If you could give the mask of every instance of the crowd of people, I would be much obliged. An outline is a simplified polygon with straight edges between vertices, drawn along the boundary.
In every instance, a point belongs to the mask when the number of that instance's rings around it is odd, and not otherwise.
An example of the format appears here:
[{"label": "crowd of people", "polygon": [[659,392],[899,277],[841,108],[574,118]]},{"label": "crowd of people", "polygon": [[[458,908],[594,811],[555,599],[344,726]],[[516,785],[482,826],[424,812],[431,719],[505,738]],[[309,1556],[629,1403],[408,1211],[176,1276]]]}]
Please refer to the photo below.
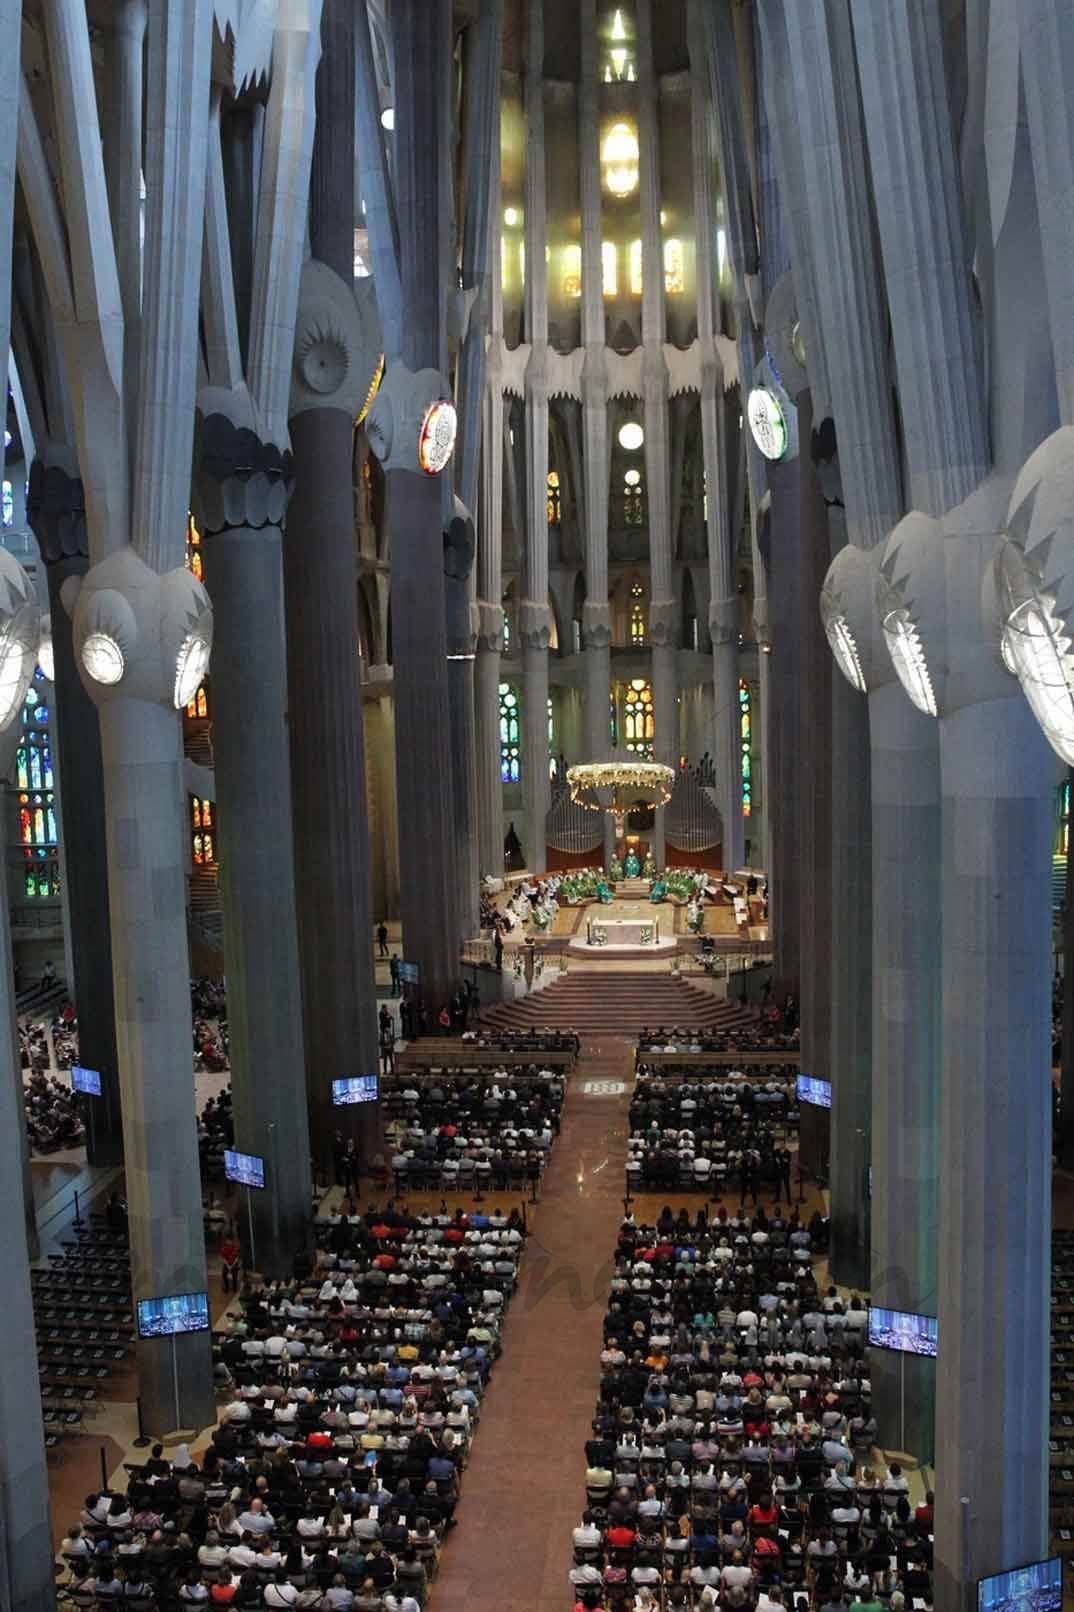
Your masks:
[{"label": "crowd of people", "polygon": [[573,1535],[572,1591],[581,1612],[593,1609],[720,1608],[722,1612],[767,1612],[805,1602],[833,1612],[847,1600],[872,1612],[931,1603],[932,1496],[914,1510],[900,1467],[869,1465],[876,1434],[866,1373],[867,1307],[857,1296],[844,1303],[833,1288],[819,1292],[812,1268],[817,1236],[792,1211],[715,1216],[665,1208],[656,1224],[621,1223],[604,1327],[600,1394],[586,1451],[586,1504]]},{"label": "crowd of people", "polygon": [[785,1205],[791,1202],[792,1141],[797,1133],[796,1070],[791,1066],[759,1066],[754,1070],[697,1072],[697,1078],[681,1080],[649,1075],[642,1065],[636,1082],[629,1111],[630,1138],[626,1168],[628,1191],[702,1189],[716,1198],[736,1188],[743,1204],[749,1197],[756,1206],[761,1187],[775,1192]]},{"label": "crowd of people", "polygon": [[238,1310],[213,1345],[223,1409],[209,1448],[197,1462],[183,1446],[170,1461],[156,1445],[144,1466],[131,1466],[125,1491],[91,1494],[61,1545],[61,1559],[74,1592],[138,1607],[316,1608],[323,1612],[420,1612],[460,1495],[466,1462],[525,1240],[517,1213],[417,1215],[372,1209],[360,1217],[335,1216],[318,1224],[326,1244],[316,1266],[299,1260],[294,1279],[240,1290]]},{"label": "crowd of people", "polygon": [[28,1137],[32,1154],[45,1155],[81,1145],[85,1140],[85,1127],[78,1096],[67,1082],[39,1071],[23,1075],[23,1095]]},{"label": "crowd of people", "polygon": [[397,1193],[410,1189],[438,1190],[450,1195],[456,1191],[519,1188],[540,1178],[559,1130],[565,1082],[555,1071],[534,1067],[445,1076],[409,1073],[385,1080],[382,1089],[387,1116],[386,1135]]},{"label": "crowd of people", "polygon": [[797,1028],[787,1029],[780,1015],[777,1023],[764,1019],[725,1031],[689,1029],[678,1026],[643,1027],[638,1038],[639,1054],[648,1051],[691,1051],[735,1052],[797,1050],[800,1042]]}]

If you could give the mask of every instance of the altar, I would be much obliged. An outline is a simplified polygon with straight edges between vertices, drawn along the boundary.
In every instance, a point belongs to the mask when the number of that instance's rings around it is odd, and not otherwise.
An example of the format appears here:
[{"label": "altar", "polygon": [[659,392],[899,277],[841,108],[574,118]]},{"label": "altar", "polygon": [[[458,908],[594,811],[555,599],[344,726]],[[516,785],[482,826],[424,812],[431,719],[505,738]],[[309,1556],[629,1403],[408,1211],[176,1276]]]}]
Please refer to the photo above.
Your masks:
[{"label": "altar", "polygon": [[636,947],[653,946],[658,948],[661,944],[660,919],[652,916],[645,918],[604,918],[587,920],[585,928],[587,947]]}]

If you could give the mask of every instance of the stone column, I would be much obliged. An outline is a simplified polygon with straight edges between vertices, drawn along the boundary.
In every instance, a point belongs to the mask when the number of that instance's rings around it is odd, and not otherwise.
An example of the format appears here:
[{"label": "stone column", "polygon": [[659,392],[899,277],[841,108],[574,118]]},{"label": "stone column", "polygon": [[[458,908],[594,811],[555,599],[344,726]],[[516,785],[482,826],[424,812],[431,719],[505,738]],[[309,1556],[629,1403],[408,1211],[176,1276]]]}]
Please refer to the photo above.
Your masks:
[{"label": "stone column", "polygon": [[[461,441],[457,451],[456,488],[469,514],[479,515],[480,451],[486,417],[486,339],[491,325],[502,327],[502,318],[494,318],[491,266],[499,273],[499,93],[503,0],[483,0],[479,18],[466,35],[465,69],[468,86],[466,109],[462,281],[464,290],[475,295],[457,368]],[[479,881],[483,871],[480,854],[481,818],[476,747],[476,680],[475,655],[481,612],[470,609],[474,578],[471,573],[466,589],[464,625],[462,599],[455,614],[459,631],[455,642],[448,622],[448,654],[463,656],[448,663],[452,710],[460,712],[461,728],[453,744],[455,763],[455,823],[458,846],[458,906],[464,937],[478,934]],[[453,690],[456,679],[463,685],[458,697]],[[492,535],[499,540],[499,520]]]},{"label": "stone column", "polygon": [[[678,740],[676,654],[680,613],[673,586],[673,535],[671,529],[668,376],[663,350],[665,335],[665,294],[662,240],[657,91],[653,61],[651,0],[639,0],[637,15],[639,166],[643,281],[642,298],[644,455],[649,522],[650,566],[649,638],[651,643],[656,759],[678,766]],[[656,810],[653,856],[659,869],[667,865],[664,810]]]},{"label": "stone column", "polygon": [[[283,544],[286,619],[288,712],[295,853],[294,867],[311,1136],[316,1157],[323,1159],[338,1120],[329,1100],[333,1078],[376,1071],[378,1056],[363,729],[359,680],[357,581],[352,480],[354,406],[348,398],[326,395],[321,383],[294,392],[290,425],[296,481]],[[321,26],[322,55],[316,83],[317,119],[310,187],[310,243],[315,263],[324,267],[324,294],[338,296],[353,318],[354,94],[355,51],[353,7],[344,0],[325,0]],[[315,341],[318,284],[309,297],[304,283],[296,332],[299,348]],[[365,1106],[355,1110],[366,1157],[377,1146],[377,1116]]]},{"label": "stone column", "polygon": [[487,363],[484,404],[485,414],[478,528],[479,603],[479,626],[475,672],[476,747],[481,875],[501,876],[503,869],[503,821],[499,726],[499,691],[503,625],[501,549],[502,541],[502,467],[503,463],[502,334],[494,330]]},{"label": "stone column", "polygon": [[800,1054],[802,1071],[831,1080],[831,947],[815,943],[818,935],[830,936],[835,926],[831,879],[833,816],[831,729],[833,664],[817,604],[831,557],[828,516],[810,454],[813,420],[811,392],[807,389],[797,397],[801,469],[799,530],[801,539],[800,585],[797,604],[797,627],[801,672],[798,694],[798,724],[802,742],[798,824],[801,860],[799,895]]},{"label": "stone column", "polygon": [[[451,770],[445,619],[442,489],[437,479],[404,470],[388,472],[391,533],[393,650],[402,917],[408,957],[421,965],[423,998],[434,1013],[458,985],[458,935],[455,929],[453,861],[456,853],[453,799],[443,788]],[[451,66],[451,7],[447,0],[403,0],[391,10],[396,73],[395,147],[401,279],[406,317],[401,356],[410,369],[446,368],[446,287],[444,273],[449,223],[441,164],[449,160],[442,137]]]},{"label": "stone column", "polygon": [[[179,727],[173,707],[122,696],[99,706],[105,789],[117,1038],[122,1086],[126,1187],[134,1300],[207,1290],[190,1032],[189,963],[186,930],[186,818]],[[177,1428],[200,1429],[214,1420],[211,1355],[207,1331],[170,1339],[152,1338],[136,1342],[139,1389],[146,1428],[157,1435]]]},{"label": "stone column", "polygon": [[802,737],[799,720],[798,695],[802,673],[799,643],[797,602],[801,591],[802,544],[800,531],[801,459],[769,464],[768,475],[771,498],[769,513],[769,551],[772,556],[768,601],[771,644],[769,671],[770,701],[766,819],[770,827],[772,847],[769,910],[774,942],[773,998],[780,1004],[788,992],[800,997],[800,898],[801,848],[799,836],[800,760]]},{"label": "stone column", "polygon": [[526,461],[524,596],[520,613],[520,637],[523,645],[524,699],[522,714],[522,777],[526,822],[525,859],[531,873],[543,874],[546,868],[546,823],[550,794],[547,734],[548,658],[551,620],[548,598],[548,536],[547,513],[548,438],[546,207],[543,80],[544,44],[543,0],[528,0],[525,93],[527,127],[525,240],[526,246],[526,327],[531,350],[525,382]]},{"label": "stone column", "polygon": [[[21,1073],[17,1039],[8,906],[4,903],[0,939],[0,1041],[4,1053],[0,1087],[0,1179],[3,1183],[3,1211],[6,1234],[0,1240],[0,1275],[4,1296],[5,1363],[0,1378],[0,1414],[8,1431],[0,1447],[0,1597],[9,1612],[51,1612],[55,1607],[54,1569],[33,1303],[26,1243],[18,1230],[26,1217],[22,1160],[25,1119],[21,1099]],[[0,9],[0,41],[10,42],[9,20]],[[15,6],[14,53],[18,60],[18,10]]]},{"label": "stone column", "polygon": [[115,1025],[105,837],[104,789],[97,712],[82,684],[75,659],[70,617],[60,598],[67,577],[82,577],[89,565],[82,483],[75,472],[74,455],[44,446],[31,466],[28,514],[46,566],[55,668],[56,736],[61,787],[69,806],[64,818],[66,893],[74,974],[73,988],[79,1016],[79,1055],[83,1065],[101,1072],[102,1094],[95,1108],[86,1152],[91,1163],[106,1167],[122,1160],[122,1130]]},{"label": "stone column", "polygon": [[[216,833],[226,955],[232,1090],[237,1147],[265,1159],[265,1189],[249,1194],[254,1232],[253,1268],[272,1277],[290,1273],[295,1253],[310,1242],[311,1175],[299,949],[295,901],[282,560],[281,517],[292,459],[220,413],[202,419],[194,485],[194,514],[203,538],[204,579],[214,606],[213,734],[218,814]],[[250,1219],[244,1204],[238,1227],[246,1243]]]},{"label": "stone column", "polygon": [[[900,0],[881,14],[853,0],[851,8],[915,507],[943,513],[939,566],[945,618],[926,649],[937,688],[942,799],[942,1072],[940,1102],[938,1294],[936,1600],[943,1612],[970,1606],[974,1579],[1043,1556],[1047,1541],[1050,1153],[1048,1002],[1049,865],[1053,763],[1027,709],[984,640],[979,600],[1007,514],[1007,496],[1026,451],[1046,431],[1050,400],[1040,378],[1040,303],[1023,295],[1044,273],[1024,128],[1009,129],[1012,183],[980,249],[992,316],[989,350],[990,416],[984,408],[979,334],[967,266],[970,257],[951,126],[938,17],[918,0]],[[898,113],[892,121],[878,114],[877,97]]]},{"label": "stone column", "polygon": [[[608,597],[608,419],[602,257],[602,227],[596,0],[583,0],[579,21],[582,65],[579,95],[579,160],[581,197],[582,303],[582,339],[585,350],[582,375],[583,406],[584,526],[586,599],[583,608],[585,703],[585,760],[602,760],[610,751],[609,714],[611,671],[611,624]],[[614,831],[612,820],[605,818],[605,866],[610,858]]]},{"label": "stone column", "polygon": [[1025,87],[1025,108],[1030,130],[1034,177],[1041,223],[1041,245],[1049,303],[1061,422],[1074,423],[1074,329],[1069,314],[1074,291],[1074,116],[1065,90],[1074,72],[1074,35],[1064,0],[1021,0],[1020,61]]},{"label": "stone column", "polygon": [[[0,1599],[13,1612],[49,1612],[55,1605],[55,1581],[32,1296],[25,1238],[20,1229],[34,1213],[24,1194],[25,1119],[17,1035],[8,901],[0,905],[0,1045],[4,1062],[0,1074],[0,1165],[5,1233],[0,1239],[0,1282],[4,1296],[5,1363],[0,1379],[0,1415],[5,1432],[0,1448]],[[21,0],[0,0],[0,360],[5,378],[8,364],[13,218],[20,78]]]},{"label": "stone column", "polygon": [[709,574],[709,631],[712,648],[714,712],[711,743],[716,772],[716,791],[722,822],[724,868],[734,870],[745,862],[738,687],[738,604],[734,589],[734,548],[726,458],[724,374],[716,343],[716,277],[712,251],[713,221],[712,177],[714,160],[708,78],[704,69],[703,30],[698,0],[691,0],[689,11],[691,74],[691,108],[698,328],[702,369],[700,402],[707,505],[707,539]]}]

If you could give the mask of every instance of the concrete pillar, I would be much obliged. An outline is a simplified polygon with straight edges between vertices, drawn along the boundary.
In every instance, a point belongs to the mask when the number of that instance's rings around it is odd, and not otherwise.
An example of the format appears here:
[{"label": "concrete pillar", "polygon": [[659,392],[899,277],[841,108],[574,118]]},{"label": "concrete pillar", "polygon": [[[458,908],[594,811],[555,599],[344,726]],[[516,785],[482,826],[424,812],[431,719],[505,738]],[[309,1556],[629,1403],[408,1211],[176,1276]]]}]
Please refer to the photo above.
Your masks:
[{"label": "concrete pillar", "polygon": [[[486,417],[486,337],[490,326],[492,238],[499,240],[499,85],[503,0],[483,0],[478,21],[465,35],[466,118],[464,134],[465,170],[463,181],[462,284],[475,298],[459,359],[458,386],[461,440],[457,451],[456,488],[465,506],[475,517],[479,512],[479,467],[482,432]],[[453,610],[449,602],[448,655],[463,657],[449,661],[449,699],[452,723],[458,879],[457,901],[463,936],[478,934],[481,819],[476,748],[476,693],[475,654],[479,620],[469,606],[475,592],[472,573],[466,587],[465,628],[461,599]]]},{"label": "concrete pillar", "polygon": [[527,842],[523,848],[529,871],[541,875],[546,869],[546,821],[550,798],[547,735],[548,663],[551,621],[548,600],[548,538],[547,515],[548,431],[546,215],[546,171],[544,141],[544,29],[543,0],[528,0],[525,93],[527,132],[525,199],[526,282],[525,287],[526,329],[531,348],[525,382],[526,461],[524,591],[520,620],[525,685],[522,713],[522,778]]},{"label": "concrete pillar", "polygon": [[[872,1089],[871,1300],[876,1305],[930,1315],[936,1315],[939,1194],[939,1078],[941,982],[941,816],[938,724],[913,707],[899,684],[889,683],[868,697],[872,764],[873,1021],[876,1068]],[[881,1446],[911,1452],[921,1461],[932,1461],[936,1363],[930,1359],[875,1349],[869,1362]]]},{"label": "concrete pillar", "polygon": [[[283,545],[286,616],[288,717],[295,854],[294,866],[311,1138],[316,1158],[323,1159],[339,1119],[329,1100],[333,1078],[376,1071],[378,1055],[363,728],[359,679],[357,582],[352,484],[353,408],[306,398],[290,424],[296,476]],[[321,58],[316,85],[317,119],[311,170],[309,227],[312,255],[350,288],[353,276],[355,48],[353,7],[340,0],[326,0],[321,19]],[[356,1127],[367,1160],[378,1144],[377,1114],[365,1106],[347,1112]]]},{"label": "concrete pillar", "polygon": [[477,547],[479,618],[475,670],[475,747],[477,782],[480,875],[499,877],[503,871],[503,817],[499,730],[499,692],[503,621],[502,602],[503,400],[502,388],[503,360],[501,263],[499,219],[500,199],[499,160],[494,162],[490,198],[489,345],[486,357],[483,405],[484,416],[477,511]]},{"label": "concrete pillar", "polygon": [[801,588],[800,480],[801,459],[769,466],[771,497],[769,516],[769,545],[772,561],[768,600],[772,650],[770,660],[769,759],[766,798],[772,849],[769,910],[774,942],[773,996],[779,1004],[788,992],[800,996],[800,897],[801,849],[799,836],[800,760],[802,742],[797,698],[802,674],[797,603]]},{"label": "concrete pillar", "polygon": [[[207,1285],[190,1027],[189,968],[185,915],[186,819],[178,718],[174,709],[128,696],[102,702],[99,709],[105,787],[109,882],[133,1300],[205,1291]],[[150,1338],[135,1343],[144,1426],[153,1433],[206,1427],[215,1418],[209,1333],[199,1331],[172,1339]]]},{"label": "concrete pillar", "polygon": [[[581,205],[582,290],[583,392],[584,538],[586,595],[583,611],[585,702],[585,760],[602,760],[610,753],[609,708],[611,688],[611,623],[608,599],[608,542],[609,462],[607,376],[603,295],[598,42],[595,0],[582,0],[579,22],[582,66],[579,93],[579,162]],[[615,825],[606,819],[603,861],[610,860]]]},{"label": "concrete pillar", "polygon": [[66,577],[84,575],[89,563],[81,480],[58,463],[49,463],[49,449],[31,465],[28,513],[46,566],[55,667],[55,728],[61,786],[69,807],[64,819],[66,897],[82,1064],[101,1072],[102,1097],[95,1105],[86,1154],[92,1164],[111,1166],[122,1160],[122,1129],[115,1027],[105,836],[104,789],[97,713],[82,684],[75,661],[70,617],[59,596]]},{"label": "concrete pillar", "polygon": [[724,868],[732,870],[743,866],[745,830],[743,815],[738,685],[738,604],[734,587],[734,547],[738,532],[733,531],[727,469],[723,367],[715,340],[717,328],[717,281],[712,245],[714,239],[712,180],[715,164],[712,111],[704,53],[704,29],[699,0],[692,0],[689,8],[693,185],[695,227],[698,336],[701,352],[701,423],[707,506],[707,538],[709,577],[709,630],[711,642],[714,707],[711,748],[716,770],[716,794],[722,821]]},{"label": "concrete pillar", "polygon": [[1034,178],[1040,216],[1041,247],[1049,305],[1061,422],[1074,423],[1074,329],[1069,315],[1074,292],[1074,118],[1066,88],[1074,71],[1074,36],[1067,7],[1062,0],[1021,0],[1021,67],[1025,88],[1025,108],[1030,131]]},{"label": "concrete pillar", "polygon": [[[0,925],[0,1037],[4,1067],[0,1083],[0,1179],[3,1183],[3,1213],[7,1233],[0,1241],[0,1275],[4,1296],[5,1365],[0,1377],[0,1413],[9,1432],[0,1444],[0,1601],[12,1612],[51,1612],[55,1608],[54,1567],[33,1305],[26,1241],[18,1232],[25,1215],[22,1155],[25,1132],[13,986],[10,928],[6,901]],[[0,11],[0,40],[11,38]],[[18,22],[16,14],[15,40],[17,58]]]},{"label": "concrete pillar", "polygon": [[[650,572],[649,638],[652,645],[652,679],[655,733],[654,753],[656,760],[678,766],[678,736],[676,658],[680,612],[673,585],[673,535],[671,529],[668,376],[663,347],[666,332],[657,93],[653,54],[651,0],[639,0],[637,15],[639,174],[642,251],[642,368],[645,472],[649,520]],[[656,810],[653,855],[659,869],[666,865],[665,812]]]},{"label": "concrete pillar", "polygon": [[[271,1276],[289,1274],[295,1253],[310,1242],[311,1175],[300,966],[294,880],[281,532],[278,525],[233,525],[214,531],[207,520],[202,529],[205,582],[214,605],[213,728],[218,817],[216,833],[227,977],[232,1090],[237,1148],[266,1159],[265,1190],[251,1192],[255,1269]],[[249,1215],[240,1218],[240,1234],[248,1241]],[[228,507],[241,509],[234,486]]]},{"label": "concrete pillar", "polygon": [[942,985],[944,1053],[941,1128],[936,1514],[935,1545],[936,1605],[944,1610],[969,1606],[975,1579],[1047,1555],[1050,1313],[1050,1018],[1049,915],[1054,759],[1025,701],[1015,697],[963,708],[944,717],[941,724],[944,934]]},{"label": "concrete pillar", "polygon": [[801,672],[798,691],[798,726],[801,737],[798,818],[800,847],[799,912],[800,1045],[802,1071],[831,1080],[831,951],[829,945],[816,945],[817,935],[831,936],[836,925],[831,888],[833,793],[831,739],[833,662],[816,603],[830,562],[830,537],[827,513],[810,456],[813,419],[811,394],[808,389],[797,398],[800,450],[800,517],[801,559],[796,622]]}]

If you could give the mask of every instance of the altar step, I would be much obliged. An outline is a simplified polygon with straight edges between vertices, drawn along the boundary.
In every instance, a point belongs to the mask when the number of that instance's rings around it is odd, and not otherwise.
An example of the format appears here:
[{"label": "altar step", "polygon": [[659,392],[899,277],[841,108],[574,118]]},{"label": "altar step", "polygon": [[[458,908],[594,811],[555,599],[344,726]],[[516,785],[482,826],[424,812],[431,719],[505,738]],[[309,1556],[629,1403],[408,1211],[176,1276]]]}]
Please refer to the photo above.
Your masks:
[{"label": "altar step", "polygon": [[640,878],[626,878],[619,881],[614,887],[616,898],[638,900],[645,900],[650,898],[650,881]]},{"label": "altar step", "polygon": [[753,1010],[725,1001],[674,976],[600,970],[563,975],[548,986],[519,1001],[487,1008],[481,1015],[482,1025],[501,1030],[524,1030],[544,1026],[576,1032],[580,1035],[602,1033],[634,1038],[643,1026],[730,1030],[755,1024]]}]

